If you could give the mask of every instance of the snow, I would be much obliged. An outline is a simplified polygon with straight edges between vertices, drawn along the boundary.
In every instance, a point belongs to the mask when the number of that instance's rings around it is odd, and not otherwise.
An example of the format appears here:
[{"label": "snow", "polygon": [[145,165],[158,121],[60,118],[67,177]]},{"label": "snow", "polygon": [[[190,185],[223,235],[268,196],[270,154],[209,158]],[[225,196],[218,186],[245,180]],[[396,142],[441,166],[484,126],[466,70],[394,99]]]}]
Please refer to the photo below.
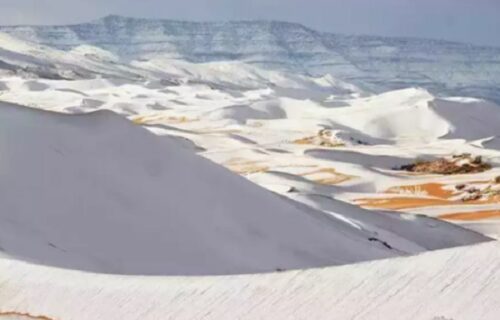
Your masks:
[{"label": "snow", "polygon": [[[298,211],[274,195],[178,146],[168,138],[158,138],[118,116],[105,112],[71,117],[32,110],[10,105],[2,105],[1,116],[2,173],[1,194],[4,210],[0,242],[6,254],[46,264],[110,273],[159,274],[223,274],[256,272],[344,263],[396,255],[392,252],[374,246],[361,236],[342,236],[349,231],[328,222],[328,218]],[[29,201],[21,201],[23,195],[29,196]]]},{"label": "snow", "polygon": [[[489,241],[500,236],[500,199],[494,179],[500,175],[500,107],[488,100],[498,72],[485,61],[495,61],[496,50],[441,42],[321,34],[298,25],[272,22],[197,23],[138,20],[113,16],[87,24],[58,27],[1,27],[0,42],[0,219],[0,319],[17,314],[20,320],[39,315],[57,319],[260,318],[330,319],[333,313],[343,319],[496,319],[498,243]],[[446,175],[412,174],[394,169],[421,159],[433,159],[467,153],[479,157],[493,168],[475,174]],[[461,184],[487,192],[479,201],[462,201]],[[473,72],[464,67],[464,55],[484,60]],[[444,71],[423,61],[437,61]],[[459,213],[469,219],[446,219]],[[424,55],[432,46],[435,58]],[[423,253],[453,247],[461,248]]]},{"label": "snow", "polygon": [[[280,198],[197,155],[190,149],[179,145],[179,141],[168,137],[157,137],[129,121],[108,111],[73,116],[35,110],[3,103],[0,110],[2,158],[0,192],[4,210],[0,217],[2,228],[0,240],[5,255],[49,265],[106,273],[175,275],[251,273],[287,269],[343,264],[484,241],[485,237],[439,222],[420,218],[410,225],[422,235],[431,227],[434,234],[426,237],[404,233],[407,220],[366,211],[357,214],[356,221],[364,225],[362,229],[330,219],[327,214]],[[353,207],[344,210],[347,220],[360,209]],[[27,195],[30,201],[20,201]],[[379,244],[390,243],[390,248]]]},{"label": "snow", "polygon": [[[432,158],[461,153],[480,155],[494,165],[500,158],[495,144],[500,134],[497,124],[499,115],[497,105],[481,100],[466,98],[437,98],[424,89],[412,88],[372,95],[331,78],[317,78],[262,69],[237,62],[213,62],[205,64],[196,64],[178,60],[156,59],[154,64],[138,64],[145,75],[149,72],[167,72],[160,79],[149,73],[151,80],[133,80],[106,78],[72,81],[22,78],[17,76],[2,78],[4,89],[0,94],[2,100],[23,105],[59,112],[77,114],[101,110],[111,110],[127,117],[159,136],[174,135],[182,146],[201,155],[285,196],[289,196],[288,190],[297,189],[297,178],[335,183],[331,191],[320,193],[327,197],[353,202],[357,199],[376,196],[391,187],[431,182],[457,184],[480,179],[490,180],[500,174],[497,168],[482,175],[455,177],[417,177],[410,179],[390,170],[420,158]],[[267,172],[291,174],[295,179],[276,184],[257,178]],[[405,210],[433,216],[446,213],[437,208]],[[448,213],[459,212],[468,208],[450,203]],[[498,237],[500,231],[492,221],[493,230],[489,230],[488,235]],[[338,147],[327,147],[320,145],[324,139]],[[484,225],[478,221],[476,231],[484,232]],[[490,210],[496,208],[485,202],[483,208]],[[333,169],[346,177],[329,173]],[[313,183],[313,194],[319,187]],[[306,144],[294,143],[302,139]],[[111,64],[109,68],[122,68]]]},{"label": "snow", "polygon": [[116,56],[110,52],[97,47],[86,45],[81,45],[71,50],[71,53],[75,54],[79,54],[85,57],[100,61],[103,61],[113,63],[119,62],[119,57]]},{"label": "snow", "polygon": [[89,45],[103,49],[126,60],[146,60],[160,58],[176,59],[199,63],[209,62],[236,61],[247,63],[268,69],[276,69],[316,76],[329,74],[365,89],[377,93],[410,87],[422,87],[439,96],[459,95],[476,97],[500,102],[500,97],[497,89],[500,84],[499,73],[500,49],[492,47],[482,47],[451,42],[421,39],[392,38],[371,36],[352,36],[319,32],[298,24],[272,21],[197,22],[139,19],[116,16],[109,16],[98,20],[80,24],[64,26],[0,26],[0,31],[30,42],[47,45],[60,50],[71,50],[82,45]]},{"label": "snow", "polygon": [[382,260],[346,266],[256,275],[209,277],[137,277],[95,274],[38,266],[12,260],[0,260],[0,298],[2,302],[2,311],[26,313],[56,319],[283,319],[352,319],[423,320],[436,319],[470,320],[496,320],[500,311],[499,297],[500,249],[498,241],[474,246],[432,252],[410,257]]},{"label": "snow", "polygon": [[498,111],[498,106],[492,103],[481,101],[474,101],[466,100],[460,103],[454,101],[440,100],[436,100],[433,104],[433,108],[442,118],[447,119],[451,125],[446,138],[452,139],[456,138],[469,140],[478,140],[486,138],[492,138],[500,134],[498,129],[495,124],[500,123],[500,114]]}]

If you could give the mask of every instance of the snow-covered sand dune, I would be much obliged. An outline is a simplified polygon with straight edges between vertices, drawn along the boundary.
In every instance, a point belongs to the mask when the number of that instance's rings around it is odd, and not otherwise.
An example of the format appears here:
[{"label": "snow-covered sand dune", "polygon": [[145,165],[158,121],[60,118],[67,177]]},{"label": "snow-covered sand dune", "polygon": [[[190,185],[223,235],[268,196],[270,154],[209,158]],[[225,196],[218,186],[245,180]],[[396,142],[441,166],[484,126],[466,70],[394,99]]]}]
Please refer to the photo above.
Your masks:
[{"label": "snow-covered sand dune", "polygon": [[2,312],[28,313],[34,316],[43,316],[47,319],[207,319],[298,319],[429,320],[496,320],[500,311],[499,295],[500,291],[500,246],[496,241],[490,243],[432,252],[411,257],[382,260],[346,266],[269,274],[214,277],[134,277],[94,274],[37,266],[13,260],[0,260],[0,320]]},{"label": "snow-covered sand dune", "polygon": [[[498,202],[495,197],[476,203],[462,203],[457,195],[447,197],[424,190],[427,183],[440,183],[447,191],[457,185],[484,181],[483,189],[499,175],[498,129],[499,107],[483,100],[467,98],[437,98],[424,89],[412,88],[371,95],[356,87],[340,81],[329,75],[317,78],[262,69],[236,62],[196,64],[157,57],[151,60],[134,63],[134,68],[152,79],[134,80],[107,78],[74,81],[37,79],[15,76],[2,77],[0,100],[66,113],[80,114],[105,109],[120,113],[160,136],[175,136],[183,147],[194,151],[274,191],[290,198],[289,190],[314,194],[326,185],[335,185],[333,189],[321,191],[320,195],[360,204],[359,200],[371,209],[369,198],[402,198],[397,200],[380,199],[389,203],[380,209],[401,209],[407,212],[440,216],[474,210],[498,210]],[[494,167],[482,174],[452,176],[407,176],[393,169],[420,159],[428,159],[467,153],[482,157]],[[291,174],[295,179],[268,183],[266,173]],[[500,233],[493,222],[487,234],[497,237]],[[297,186],[297,179],[306,179],[312,186]],[[484,221],[478,221],[476,231],[485,232]],[[409,200],[418,206],[390,204]],[[489,223],[499,215],[487,214]],[[411,184],[416,192],[407,192]]]},{"label": "snow-covered sand dune", "polygon": [[117,115],[104,111],[78,116],[61,115],[2,103],[0,111],[2,157],[0,191],[3,206],[0,241],[2,253],[38,262],[65,267],[112,273],[159,274],[221,274],[244,273],[344,263],[397,255],[382,246],[375,245],[354,230],[332,224],[326,214],[301,212],[272,194],[179,146],[167,137],[159,138]]},{"label": "snow-covered sand dune", "polygon": [[[284,200],[188,150],[169,137],[158,137],[112,112],[102,111],[80,115],[65,115],[7,104],[0,104],[0,144],[2,152],[0,194],[2,204],[0,241],[2,254],[49,265],[109,273],[175,275],[248,273],[341,264],[420,252],[426,250],[473,243],[487,240],[478,234],[425,218],[416,219],[412,225],[424,235],[430,228],[435,236],[426,237],[402,232],[408,222],[403,219],[380,220],[376,226],[358,214],[358,225],[353,226],[314,209]],[[374,219],[377,214],[366,211],[366,219]]]},{"label": "snow-covered sand dune", "polygon": [[[282,61],[283,68],[259,68],[270,56],[274,62],[291,57],[275,52],[276,44],[260,48],[257,40],[245,58],[218,56],[203,64],[182,56],[170,57],[163,47],[131,45],[129,50],[150,50],[145,56],[120,52],[120,43],[108,46],[76,37],[68,40],[65,26],[52,42],[37,45],[51,27],[39,34],[30,27],[7,28],[11,35],[0,35],[0,238],[0,319],[54,319],[263,318],[330,319],[333,313],[343,319],[496,319],[498,244],[488,237],[500,238],[500,107],[484,100],[445,96],[462,76],[451,77],[446,90],[436,90],[447,73],[438,73],[439,83],[427,83],[430,90],[415,87],[375,94],[364,85],[358,87],[331,75],[312,72],[314,61],[295,61],[311,73],[290,73],[289,61]],[[102,29],[95,36],[106,40],[108,30],[119,34],[124,22],[135,29],[158,24],[110,16],[102,21],[73,28]],[[296,49],[300,51],[310,31],[290,24],[235,24],[240,31],[255,28],[257,36],[268,33],[261,26],[272,27],[278,38],[291,30],[304,30]],[[426,165],[431,161],[470,168],[458,174],[407,172],[400,167],[411,164]],[[324,269],[232,277],[228,274],[257,273],[357,263],[372,260],[378,261]],[[397,87],[420,83],[410,74]],[[465,245],[473,246],[428,253],[421,252]],[[185,275],[227,275],[220,277],[189,278]],[[397,83],[390,72],[368,82],[388,78]],[[354,43],[349,53],[361,60]],[[484,87],[473,87],[471,92],[490,92]],[[198,59],[212,49],[203,47]],[[10,36],[20,32],[24,41]],[[394,51],[384,46],[382,52]]]}]

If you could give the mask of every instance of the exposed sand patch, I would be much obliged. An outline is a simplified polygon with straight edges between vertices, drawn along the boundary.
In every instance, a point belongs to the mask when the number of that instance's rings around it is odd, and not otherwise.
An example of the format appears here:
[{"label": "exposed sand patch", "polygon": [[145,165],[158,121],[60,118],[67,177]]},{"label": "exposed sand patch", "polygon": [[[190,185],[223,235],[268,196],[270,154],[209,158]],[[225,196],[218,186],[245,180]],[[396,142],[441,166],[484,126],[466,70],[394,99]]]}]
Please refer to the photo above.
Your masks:
[{"label": "exposed sand patch", "polygon": [[354,203],[366,208],[372,208],[393,210],[397,210],[419,208],[435,206],[445,206],[454,205],[461,206],[495,204],[500,203],[500,197],[496,197],[485,200],[472,200],[468,201],[452,200],[433,198],[403,197],[388,197],[386,198],[370,198],[356,199]]},{"label": "exposed sand patch", "polygon": [[489,210],[487,211],[466,212],[460,213],[455,213],[447,214],[439,216],[440,219],[448,220],[461,221],[473,221],[486,219],[493,218],[499,218],[500,216],[500,210]]},{"label": "exposed sand patch", "polygon": [[53,320],[53,318],[51,318],[44,316],[35,316],[28,313],[12,312],[0,312],[0,319],[9,320],[28,320],[32,319],[39,320]]},{"label": "exposed sand patch", "polygon": [[304,173],[299,175],[311,180],[317,183],[327,185],[333,185],[341,183],[349,180],[355,177],[338,172],[333,168],[322,168],[320,169],[309,172]]},{"label": "exposed sand patch", "polygon": [[446,189],[446,185],[439,183],[427,183],[425,184],[413,185],[392,187],[387,190],[386,193],[419,195],[428,196],[444,199],[448,199],[452,197],[455,193],[450,189]]},{"label": "exposed sand patch", "polygon": [[390,197],[357,199],[356,203],[364,207],[377,208],[383,209],[396,210],[433,206],[448,205],[451,203],[460,203],[457,201],[448,200],[456,194],[452,191],[446,188],[446,185],[439,183],[428,183],[424,184],[391,187],[384,193],[391,194],[406,195],[399,197],[392,196]]},{"label": "exposed sand patch", "polygon": [[392,198],[371,198],[359,199],[355,200],[356,204],[366,208],[371,208],[393,210],[398,210],[416,208],[426,207],[433,206],[441,206],[453,204],[453,202],[445,200],[439,199],[428,198],[406,197],[394,197]]},{"label": "exposed sand patch", "polygon": [[[393,195],[389,197],[383,197],[356,199],[355,202],[363,207],[396,210],[448,205],[454,205],[458,206],[471,205],[500,204],[500,192],[487,183],[489,181],[473,181],[475,182],[452,185],[448,185],[440,183],[429,183],[423,184],[391,187],[384,193]],[[393,196],[397,194],[402,196]]]},{"label": "exposed sand patch", "polygon": [[231,171],[235,172],[239,174],[245,175],[262,172],[265,172],[269,170],[269,166],[263,164],[259,161],[254,161],[241,158],[233,158],[224,163],[224,166],[231,170]]},{"label": "exposed sand patch", "polygon": [[134,124],[141,125],[149,124],[149,122],[148,122],[146,117],[142,116],[137,116],[139,117],[133,117],[131,120]]},{"label": "exposed sand patch", "polygon": [[176,117],[174,116],[169,116],[169,117],[162,119],[166,122],[170,124],[177,124],[191,122],[196,121],[195,119],[191,119],[187,117],[183,116]]},{"label": "exposed sand patch", "polygon": [[136,124],[142,125],[149,124],[157,123],[180,124],[190,122],[197,121],[197,119],[192,119],[185,116],[171,116],[156,115],[152,116],[136,116],[130,119]]}]

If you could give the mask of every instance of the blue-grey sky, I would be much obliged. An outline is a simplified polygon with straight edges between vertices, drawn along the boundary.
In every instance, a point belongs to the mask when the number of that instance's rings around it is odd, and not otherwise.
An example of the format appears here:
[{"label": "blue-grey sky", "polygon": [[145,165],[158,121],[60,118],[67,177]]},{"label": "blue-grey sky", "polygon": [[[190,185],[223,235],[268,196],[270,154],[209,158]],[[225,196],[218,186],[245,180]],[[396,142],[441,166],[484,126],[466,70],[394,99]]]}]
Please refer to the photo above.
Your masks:
[{"label": "blue-grey sky", "polygon": [[445,39],[480,44],[500,46],[500,0],[0,0],[0,24],[56,24],[86,21],[110,14],[116,14],[140,17],[165,18],[184,20],[228,20],[253,19],[282,20],[302,23],[310,27],[324,31],[353,34],[369,34],[393,36],[407,36]]}]

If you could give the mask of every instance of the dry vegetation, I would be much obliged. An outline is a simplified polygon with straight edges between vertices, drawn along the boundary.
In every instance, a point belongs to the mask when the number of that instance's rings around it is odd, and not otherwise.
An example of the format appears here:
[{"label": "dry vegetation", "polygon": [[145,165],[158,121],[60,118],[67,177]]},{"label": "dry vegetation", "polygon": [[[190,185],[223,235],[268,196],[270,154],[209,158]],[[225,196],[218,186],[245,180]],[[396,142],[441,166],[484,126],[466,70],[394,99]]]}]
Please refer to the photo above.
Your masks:
[{"label": "dry vegetation", "polygon": [[399,170],[402,170],[415,173],[432,174],[438,174],[447,175],[462,174],[477,173],[484,172],[491,169],[491,165],[483,161],[482,157],[478,156],[474,157],[468,153],[454,156],[451,158],[440,158],[435,160],[425,161],[417,161],[414,163],[400,167]]},{"label": "dry vegetation", "polygon": [[341,147],[345,146],[345,143],[339,139],[329,130],[323,129],[318,132],[316,136],[307,137],[300,139],[294,141],[295,144],[310,145],[314,145],[324,147],[332,148],[337,147]]},{"label": "dry vegetation", "polygon": [[479,187],[472,185],[472,186],[464,184],[456,185],[454,188],[462,193],[461,200],[464,202],[483,200],[488,201],[486,200],[495,201],[500,201],[500,186],[496,183],[492,183],[494,184],[489,184],[485,186]]},{"label": "dry vegetation", "polygon": [[[500,184],[496,182],[496,178],[491,180],[466,182],[454,185],[450,185],[439,183],[431,183],[415,185],[397,186],[389,188],[385,193],[392,196],[385,197],[365,198],[355,200],[358,205],[369,208],[376,208],[392,210],[398,210],[425,207],[459,205],[473,205],[500,204]],[[484,215],[490,215],[490,211],[480,213]],[[493,214],[500,216],[497,209]],[[464,214],[460,213],[457,215],[461,216]]]}]

